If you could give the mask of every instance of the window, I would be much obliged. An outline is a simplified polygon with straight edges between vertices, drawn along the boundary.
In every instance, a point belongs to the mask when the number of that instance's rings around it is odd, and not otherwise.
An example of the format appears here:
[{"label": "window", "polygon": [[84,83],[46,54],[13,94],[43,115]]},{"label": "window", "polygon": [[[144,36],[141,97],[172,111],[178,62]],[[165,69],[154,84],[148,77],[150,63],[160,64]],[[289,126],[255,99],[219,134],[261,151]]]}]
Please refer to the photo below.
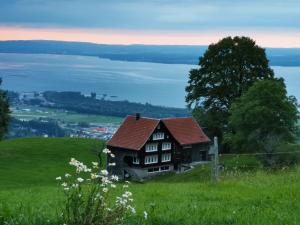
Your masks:
[{"label": "window", "polygon": [[139,158],[137,157],[133,157],[133,164],[139,164]]},{"label": "window", "polygon": [[153,140],[159,140],[164,139],[164,133],[162,132],[156,132],[158,133],[154,133],[153,136]]},{"label": "window", "polygon": [[148,173],[159,172],[159,167],[153,167],[155,168],[150,168],[148,169]]},{"label": "window", "polygon": [[171,153],[167,153],[169,154],[162,154],[162,160],[160,161],[165,162],[171,161]]},{"label": "window", "polygon": [[148,155],[150,156],[146,156],[145,159],[145,164],[153,164],[158,162],[158,156],[156,155]]},{"label": "window", "polygon": [[164,166],[160,168],[160,171],[169,171],[170,170],[169,166]]},{"label": "window", "polygon": [[152,152],[157,151],[158,147],[158,144],[156,143],[152,143],[154,144],[147,144],[146,147],[146,152]]},{"label": "window", "polygon": [[163,166],[161,167],[160,168],[158,167],[149,168],[148,170],[148,173],[163,172],[171,170],[170,169],[170,167],[168,166]]},{"label": "window", "polygon": [[162,150],[170,150],[171,148],[171,143],[169,142],[165,142],[163,143],[162,144]]}]

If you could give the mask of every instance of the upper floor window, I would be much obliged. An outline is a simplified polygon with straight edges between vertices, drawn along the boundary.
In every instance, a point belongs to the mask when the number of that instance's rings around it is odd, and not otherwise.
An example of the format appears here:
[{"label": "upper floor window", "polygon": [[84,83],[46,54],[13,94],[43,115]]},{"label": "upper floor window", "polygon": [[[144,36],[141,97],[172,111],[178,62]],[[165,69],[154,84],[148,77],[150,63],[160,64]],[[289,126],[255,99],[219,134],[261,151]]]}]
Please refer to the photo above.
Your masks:
[{"label": "upper floor window", "polygon": [[139,164],[140,162],[138,157],[133,157],[133,164]]},{"label": "upper floor window", "polygon": [[153,164],[158,162],[158,155],[148,155],[150,156],[146,156],[145,159],[145,164]]},{"label": "upper floor window", "polygon": [[162,162],[166,162],[171,161],[171,153],[166,153],[168,154],[162,154],[162,159],[161,160]]},{"label": "upper floor window", "polygon": [[154,133],[153,136],[153,140],[159,140],[164,139],[164,133],[162,132],[156,132],[158,133]]},{"label": "upper floor window", "polygon": [[162,144],[162,150],[170,150],[171,148],[171,143],[169,142],[165,142],[163,143]]},{"label": "upper floor window", "polygon": [[158,144],[157,143],[153,143],[151,144],[147,144],[146,147],[146,152],[153,152],[158,150]]}]

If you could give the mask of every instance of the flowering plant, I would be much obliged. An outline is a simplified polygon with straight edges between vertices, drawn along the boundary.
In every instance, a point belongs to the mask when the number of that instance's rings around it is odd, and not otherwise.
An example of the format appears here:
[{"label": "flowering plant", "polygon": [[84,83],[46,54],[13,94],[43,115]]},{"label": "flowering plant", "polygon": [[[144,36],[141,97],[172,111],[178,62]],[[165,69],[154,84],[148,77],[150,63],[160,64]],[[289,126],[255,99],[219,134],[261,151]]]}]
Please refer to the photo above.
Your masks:
[{"label": "flowering plant", "polygon": [[[123,224],[125,217],[136,213],[135,209],[132,204],[133,202],[132,194],[128,189],[128,184],[124,184],[122,187],[122,194],[116,198],[113,202],[113,198],[110,194],[111,190],[117,187],[118,176],[110,175],[107,170],[101,169],[98,162],[92,162],[91,166],[89,167],[76,159],[72,158],[69,163],[71,166],[75,167],[75,171],[73,175],[66,173],[64,176],[55,178],[60,182],[66,196],[66,203],[62,214],[62,218],[65,224],[70,225],[108,225]],[[102,153],[109,154],[111,158],[115,158],[108,149],[104,149]]]}]

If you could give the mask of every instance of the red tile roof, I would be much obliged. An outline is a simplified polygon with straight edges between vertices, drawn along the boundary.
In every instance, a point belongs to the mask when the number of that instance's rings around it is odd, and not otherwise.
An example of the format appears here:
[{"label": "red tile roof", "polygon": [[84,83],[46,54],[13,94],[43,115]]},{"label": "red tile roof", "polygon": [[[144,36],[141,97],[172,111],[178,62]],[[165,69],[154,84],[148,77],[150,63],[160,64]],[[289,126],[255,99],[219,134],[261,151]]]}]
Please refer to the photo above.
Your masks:
[{"label": "red tile roof", "polygon": [[179,143],[181,145],[185,145],[192,144],[209,142],[210,140],[204,133],[197,123],[193,118],[189,117],[187,118],[176,118],[164,119],[162,120],[165,125],[169,131],[173,136]]},{"label": "red tile roof", "polygon": [[146,142],[155,129],[159,122],[160,121],[156,119],[144,118],[140,117],[137,121],[135,116],[128,116],[107,144],[109,146],[118,147],[135,150],[140,150]]},{"label": "red tile roof", "polygon": [[172,118],[159,120],[157,119],[145,118],[141,117],[137,121],[135,116],[128,116],[124,121],[120,127],[108,143],[108,146],[118,147],[123,148],[135,150],[140,150],[144,145],[147,141],[161,120],[165,125],[174,138],[177,140],[180,145],[184,145],[209,142],[210,140],[204,133],[197,123],[194,119],[190,117],[184,118]]}]

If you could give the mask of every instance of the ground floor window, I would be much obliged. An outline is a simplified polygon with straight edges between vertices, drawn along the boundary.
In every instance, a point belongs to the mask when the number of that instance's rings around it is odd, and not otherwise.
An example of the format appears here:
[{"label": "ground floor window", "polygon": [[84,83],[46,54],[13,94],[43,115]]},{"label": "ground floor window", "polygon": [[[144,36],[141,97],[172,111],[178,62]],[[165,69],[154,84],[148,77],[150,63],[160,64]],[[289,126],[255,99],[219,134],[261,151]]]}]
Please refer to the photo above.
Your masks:
[{"label": "ground floor window", "polygon": [[170,166],[164,166],[160,167],[156,167],[150,168],[148,169],[148,173],[152,173],[159,172],[169,171],[170,170]]},{"label": "ground floor window", "polygon": [[150,168],[148,169],[148,173],[159,172],[159,167],[153,167],[155,168]]},{"label": "ground floor window", "polygon": [[159,169],[162,171],[169,171],[170,169],[170,167],[168,166],[163,166]]}]

